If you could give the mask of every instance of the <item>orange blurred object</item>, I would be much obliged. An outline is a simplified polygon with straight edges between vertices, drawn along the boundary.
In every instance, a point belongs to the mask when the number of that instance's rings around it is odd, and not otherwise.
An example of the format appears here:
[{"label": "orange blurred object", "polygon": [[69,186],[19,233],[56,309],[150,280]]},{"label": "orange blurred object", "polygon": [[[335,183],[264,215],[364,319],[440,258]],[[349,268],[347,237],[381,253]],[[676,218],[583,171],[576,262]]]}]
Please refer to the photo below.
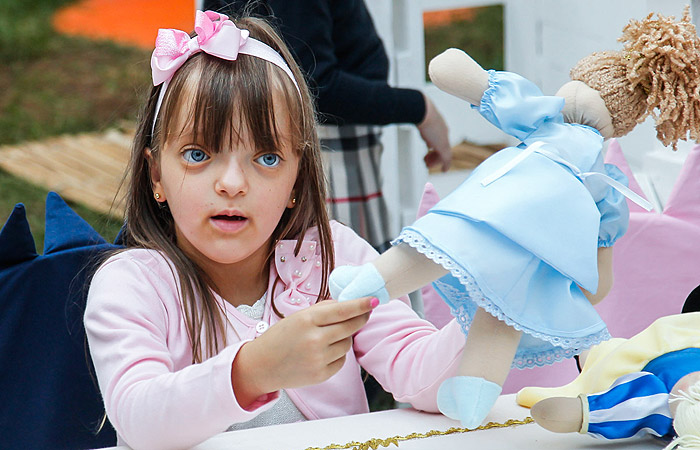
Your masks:
[{"label": "orange blurred object", "polygon": [[444,26],[457,21],[465,21],[473,20],[477,10],[480,9],[477,7],[470,7],[466,8],[461,8],[444,10],[428,11],[423,12],[423,17],[424,25],[430,27],[435,27]]},{"label": "orange blurred object", "polygon": [[154,47],[158,28],[174,28],[189,32],[194,28],[195,0],[84,0],[58,10],[53,19],[53,24],[58,32],[95,39],[102,39],[109,40],[124,44],[150,49]]}]

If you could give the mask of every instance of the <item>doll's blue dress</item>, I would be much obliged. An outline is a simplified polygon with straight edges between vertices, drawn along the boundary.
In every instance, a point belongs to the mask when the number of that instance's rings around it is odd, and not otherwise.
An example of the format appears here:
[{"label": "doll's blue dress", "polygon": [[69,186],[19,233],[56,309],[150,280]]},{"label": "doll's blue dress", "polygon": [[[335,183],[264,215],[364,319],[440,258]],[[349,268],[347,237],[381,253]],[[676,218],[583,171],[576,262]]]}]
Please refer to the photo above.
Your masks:
[{"label": "doll's blue dress", "polygon": [[489,71],[489,85],[478,108],[481,115],[505,132],[519,138],[521,145],[503,149],[485,161],[457,188],[412,225],[404,228],[393,244],[406,243],[451,272],[432,284],[460,321],[465,335],[477,308],[482,308],[507,324],[523,332],[512,366],[520,368],[545,365],[575,354],[610,337],[604,323],[578,286],[594,293],[598,285],[597,252],[601,216],[597,204],[611,188],[598,174],[617,176],[602,160],[603,137],[594,129],[584,125],[564,123],[561,111],[564,105],[564,98],[544,96],[536,85],[516,74]]}]

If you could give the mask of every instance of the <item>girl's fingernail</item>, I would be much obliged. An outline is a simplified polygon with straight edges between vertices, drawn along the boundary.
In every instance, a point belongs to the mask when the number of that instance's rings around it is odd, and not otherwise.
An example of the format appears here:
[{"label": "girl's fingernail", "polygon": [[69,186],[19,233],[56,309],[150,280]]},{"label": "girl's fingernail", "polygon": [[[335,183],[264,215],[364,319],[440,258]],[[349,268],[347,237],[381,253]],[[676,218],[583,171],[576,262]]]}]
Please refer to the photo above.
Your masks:
[{"label": "girl's fingernail", "polygon": [[371,299],[370,304],[370,305],[372,309],[376,308],[379,304],[380,303],[378,299],[378,298],[375,297]]}]

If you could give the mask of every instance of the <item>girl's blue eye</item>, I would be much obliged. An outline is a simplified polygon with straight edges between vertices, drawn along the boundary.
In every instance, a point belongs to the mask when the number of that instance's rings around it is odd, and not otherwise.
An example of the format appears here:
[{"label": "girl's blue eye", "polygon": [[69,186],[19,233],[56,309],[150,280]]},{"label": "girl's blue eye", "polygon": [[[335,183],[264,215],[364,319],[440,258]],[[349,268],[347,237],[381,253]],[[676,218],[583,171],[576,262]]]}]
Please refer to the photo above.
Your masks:
[{"label": "girl's blue eye", "polygon": [[272,153],[268,153],[263,155],[256,159],[259,163],[267,167],[275,167],[281,162],[281,158],[276,154]]},{"label": "girl's blue eye", "polygon": [[188,149],[183,152],[183,157],[187,163],[200,163],[210,158],[203,150],[199,149]]}]

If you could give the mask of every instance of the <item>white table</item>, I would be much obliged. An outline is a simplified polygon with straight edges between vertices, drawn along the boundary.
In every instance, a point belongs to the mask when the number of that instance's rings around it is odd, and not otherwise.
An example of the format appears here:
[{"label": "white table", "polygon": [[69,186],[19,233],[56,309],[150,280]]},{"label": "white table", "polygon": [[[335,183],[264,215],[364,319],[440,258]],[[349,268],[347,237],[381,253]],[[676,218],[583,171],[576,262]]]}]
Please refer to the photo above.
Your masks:
[{"label": "white table", "polygon": [[[414,433],[424,434],[432,430],[444,431],[454,427],[460,427],[459,423],[438,414],[423,413],[410,409],[398,409],[344,417],[265,427],[219,434],[197,446],[193,450],[306,450],[310,448],[324,448],[332,444],[343,445],[354,441],[364,443],[374,438],[383,439],[398,436],[404,437]],[[506,428],[494,428],[463,433],[399,441],[399,450],[457,450],[482,449],[497,450],[530,449],[538,450],[553,449],[559,450],[588,449],[635,450],[662,449],[665,443],[652,438],[605,441],[576,433],[568,434],[551,433],[532,423]],[[529,410],[516,405],[514,394],[500,397],[486,421],[502,423],[509,419],[522,420],[529,416]],[[378,446],[379,449],[398,447],[392,445],[388,447]],[[114,449],[126,450],[125,446]]]}]

